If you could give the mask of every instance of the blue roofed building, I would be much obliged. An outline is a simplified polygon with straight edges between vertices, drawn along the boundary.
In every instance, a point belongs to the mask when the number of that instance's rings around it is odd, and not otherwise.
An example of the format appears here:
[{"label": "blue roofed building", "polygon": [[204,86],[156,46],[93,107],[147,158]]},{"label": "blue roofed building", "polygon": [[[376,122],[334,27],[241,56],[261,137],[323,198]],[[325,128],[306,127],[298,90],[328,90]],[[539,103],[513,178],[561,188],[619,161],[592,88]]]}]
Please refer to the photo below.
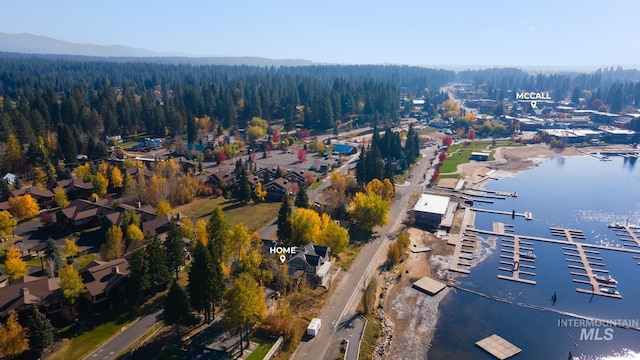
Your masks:
[{"label": "blue roofed building", "polygon": [[357,153],[357,148],[353,146],[345,144],[336,144],[333,149],[333,152],[337,152],[341,155],[352,155]]}]

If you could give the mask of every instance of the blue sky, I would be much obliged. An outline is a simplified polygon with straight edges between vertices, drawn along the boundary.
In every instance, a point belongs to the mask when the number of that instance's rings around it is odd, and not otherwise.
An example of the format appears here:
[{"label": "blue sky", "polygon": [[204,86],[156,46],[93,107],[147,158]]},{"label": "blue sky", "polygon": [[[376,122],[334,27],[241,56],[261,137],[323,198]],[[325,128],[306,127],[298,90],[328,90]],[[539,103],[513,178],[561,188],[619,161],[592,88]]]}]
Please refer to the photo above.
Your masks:
[{"label": "blue sky", "polygon": [[71,42],[110,45],[118,44],[157,51],[174,51],[196,56],[255,56],[271,58],[299,58],[324,63],[375,64],[511,66],[585,66],[636,65],[640,63],[640,48],[637,25],[640,12],[640,1],[630,0],[597,1],[589,0],[482,1],[442,0],[369,1],[351,0],[224,0],[185,0],[181,1],[113,0],[104,1],[76,0],[17,0],[2,2],[0,33],[32,33]]}]

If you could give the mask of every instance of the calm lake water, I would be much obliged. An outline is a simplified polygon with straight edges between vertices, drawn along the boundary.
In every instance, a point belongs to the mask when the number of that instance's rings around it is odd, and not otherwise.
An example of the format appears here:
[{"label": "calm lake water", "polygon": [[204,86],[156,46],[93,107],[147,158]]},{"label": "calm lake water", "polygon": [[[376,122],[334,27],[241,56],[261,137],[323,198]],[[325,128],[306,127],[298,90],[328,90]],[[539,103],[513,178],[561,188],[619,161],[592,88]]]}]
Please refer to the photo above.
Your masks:
[{"label": "calm lake water", "polygon": [[[581,359],[640,359],[640,331],[603,326],[559,326],[561,321],[570,317],[551,312],[545,312],[520,306],[517,303],[540,306],[589,317],[624,321],[640,328],[640,259],[634,259],[632,254],[605,250],[597,250],[606,268],[617,281],[622,300],[575,292],[576,287],[591,287],[572,282],[571,271],[580,272],[569,268],[561,245],[534,241],[536,285],[532,285],[497,279],[498,274],[509,275],[498,269],[500,258],[501,241],[498,240],[492,254],[471,270],[471,274],[457,278],[461,287],[508,299],[511,304],[496,301],[462,291],[450,292],[440,304],[440,317],[428,359],[494,359],[474,344],[481,339],[496,333],[523,350],[512,359],[567,359],[570,351],[574,357]],[[640,163],[621,157],[611,157],[612,161],[601,161],[591,156],[550,159],[530,170],[511,177],[488,183],[485,188],[502,191],[518,191],[518,197],[496,200],[494,204],[475,204],[479,207],[518,212],[531,211],[535,220],[529,221],[519,217],[481,213],[477,213],[475,225],[480,229],[492,230],[492,222],[498,221],[514,225],[514,233],[552,238],[550,226],[582,230],[587,238],[579,241],[615,246],[621,244],[615,233],[606,226],[612,222],[640,224]],[[593,334],[591,338],[581,338],[584,332]],[[555,305],[551,299],[555,291],[557,298]]]}]

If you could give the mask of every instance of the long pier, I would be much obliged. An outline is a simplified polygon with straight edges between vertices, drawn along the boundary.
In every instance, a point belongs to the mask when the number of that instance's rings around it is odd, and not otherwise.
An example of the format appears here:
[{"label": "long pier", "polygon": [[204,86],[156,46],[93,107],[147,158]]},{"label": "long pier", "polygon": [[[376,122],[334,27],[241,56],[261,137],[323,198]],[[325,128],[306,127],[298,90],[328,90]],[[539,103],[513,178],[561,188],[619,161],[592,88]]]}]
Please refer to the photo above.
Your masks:
[{"label": "long pier", "polygon": [[478,208],[469,208],[470,210],[478,212],[482,212],[489,213],[506,215],[515,216],[520,216],[525,218],[526,219],[532,219],[532,215],[531,212],[526,212],[522,213],[505,211],[499,210],[490,209]]},{"label": "long pier", "polygon": [[[490,230],[478,229],[475,228],[471,229],[467,229],[468,232],[479,234],[484,234],[488,235],[501,236],[512,237],[517,236],[521,239],[524,239],[564,245],[569,245],[576,244],[575,242],[564,240],[546,238],[542,237],[508,233],[500,234]],[[580,243],[583,248],[588,248],[614,251],[630,253],[635,254],[640,254],[640,249],[635,249],[612,247],[601,245],[584,243]]]},{"label": "long pier", "polygon": [[[454,246],[454,250],[449,269],[451,271],[467,274],[470,273],[471,264],[460,260],[471,260],[470,254],[472,254],[475,247],[475,240],[473,240],[466,234],[467,230],[470,230],[473,223],[474,214],[469,208],[465,208],[459,234],[455,236],[451,236],[449,239],[448,244]],[[470,246],[472,249],[468,249]]]}]

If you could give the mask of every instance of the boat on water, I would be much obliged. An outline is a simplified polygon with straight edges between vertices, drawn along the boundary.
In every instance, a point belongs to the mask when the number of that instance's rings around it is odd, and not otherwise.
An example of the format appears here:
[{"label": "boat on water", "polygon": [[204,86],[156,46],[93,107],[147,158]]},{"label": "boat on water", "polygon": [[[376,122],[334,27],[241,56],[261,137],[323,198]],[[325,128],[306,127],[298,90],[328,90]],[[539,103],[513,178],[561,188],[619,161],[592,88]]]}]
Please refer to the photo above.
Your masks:
[{"label": "boat on water", "polygon": [[609,228],[618,229],[624,228],[624,224],[616,222],[615,222],[608,224],[608,226]]},{"label": "boat on water", "polygon": [[520,258],[527,259],[536,259],[536,255],[531,251],[520,251],[519,254]]},{"label": "boat on water", "polygon": [[616,284],[619,282],[615,279],[610,275],[605,276],[603,275],[594,275],[594,278],[599,282],[609,284]]},{"label": "boat on water", "polygon": [[600,291],[604,293],[615,295],[619,295],[619,291],[613,288],[607,287],[600,287]]}]

